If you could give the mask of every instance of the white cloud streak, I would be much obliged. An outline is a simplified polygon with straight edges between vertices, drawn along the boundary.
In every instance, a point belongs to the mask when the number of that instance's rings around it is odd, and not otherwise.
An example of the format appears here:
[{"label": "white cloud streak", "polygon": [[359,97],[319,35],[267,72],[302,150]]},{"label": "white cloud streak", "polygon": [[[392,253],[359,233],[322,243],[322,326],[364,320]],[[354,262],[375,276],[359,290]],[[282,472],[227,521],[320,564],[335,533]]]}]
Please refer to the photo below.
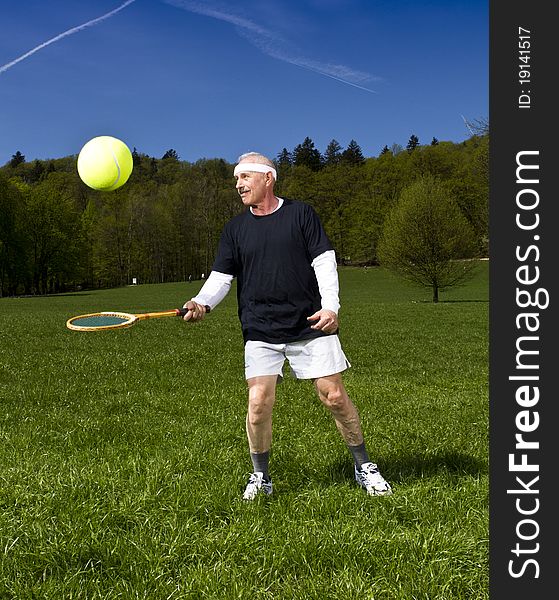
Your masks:
[{"label": "white cloud streak", "polygon": [[[238,33],[265,54],[273,58],[319,74],[370,93],[378,93],[361,84],[373,79],[369,74],[352,69],[344,65],[325,63],[309,59],[285,50],[286,45],[292,46],[278,34],[257,24],[253,21],[210,6],[206,3],[189,0],[163,0],[168,4],[198,14],[229,23],[235,27]],[[42,49],[67,37],[110,18],[134,2],[136,0],[128,0],[113,10],[99,17],[65,31],[28,51],[10,62],[0,66],[0,74],[5,72]]]},{"label": "white cloud streak", "polygon": [[244,30],[250,31],[262,36],[272,36],[271,32],[251,21],[247,19],[209,7],[207,3],[203,3],[187,0],[162,0],[166,3],[186,10],[198,14],[211,17],[223,21],[230,23]]},{"label": "white cloud streak", "polygon": [[265,54],[271,57],[314,72],[370,93],[378,93],[360,84],[375,78],[367,73],[357,71],[346,66],[319,62],[302,56],[292,54],[283,48],[289,44],[277,34],[267,29],[250,20],[209,6],[205,3],[189,0],[164,0],[166,3],[190,12],[210,17],[234,25],[238,33]]},{"label": "white cloud streak", "polygon": [[72,28],[54,37],[39,45],[10,62],[0,67],[0,73],[4,73],[18,63],[26,59],[37,52],[50,45],[66,37],[74,34],[84,29],[95,25],[111,17],[135,1],[136,0],[128,0],[115,9],[97,18],[91,20],[78,26]]}]

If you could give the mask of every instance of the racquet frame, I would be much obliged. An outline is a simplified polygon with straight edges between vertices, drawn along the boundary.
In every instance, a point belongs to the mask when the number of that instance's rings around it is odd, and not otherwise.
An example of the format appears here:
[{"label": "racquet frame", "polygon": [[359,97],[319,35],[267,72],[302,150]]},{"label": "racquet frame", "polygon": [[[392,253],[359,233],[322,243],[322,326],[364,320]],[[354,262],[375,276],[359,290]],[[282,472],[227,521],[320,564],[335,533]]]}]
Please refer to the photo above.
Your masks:
[{"label": "racquet frame", "polygon": [[[76,331],[99,331],[103,330],[127,328],[135,324],[139,321],[156,318],[173,317],[184,317],[191,309],[183,308],[164,311],[143,313],[135,314],[117,311],[107,311],[80,315],[72,317],[66,321],[67,328]],[[126,319],[123,323],[85,327],[72,324],[76,320],[91,317],[102,317],[105,316],[112,316]],[[205,305],[206,312],[210,312],[210,307]]]}]

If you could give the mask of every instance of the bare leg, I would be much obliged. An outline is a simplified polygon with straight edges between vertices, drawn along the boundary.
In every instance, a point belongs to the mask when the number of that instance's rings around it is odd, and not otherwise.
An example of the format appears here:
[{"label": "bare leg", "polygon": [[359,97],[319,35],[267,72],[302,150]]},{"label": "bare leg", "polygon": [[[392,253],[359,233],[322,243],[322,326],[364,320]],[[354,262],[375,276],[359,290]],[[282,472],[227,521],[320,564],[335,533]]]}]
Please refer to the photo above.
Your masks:
[{"label": "bare leg", "polygon": [[277,375],[270,376],[260,376],[248,379],[247,381],[249,389],[248,402],[248,410],[246,420],[246,428],[250,451],[252,453],[262,453],[270,450],[272,437],[272,411],[275,400],[275,392],[277,380]]},{"label": "bare leg", "polygon": [[333,416],[337,428],[348,446],[356,446],[363,443],[363,436],[358,411],[350,399],[343,384],[342,377],[340,373],[315,379],[314,384],[320,399]]},{"label": "bare leg", "polygon": [[391,486],[381,475],[376,464],[370,462],[364,446],[360,420],[357,410],[349,398],[342,381],[341,373],[330,376],[316,379],[314,383],[321,400],[334,417],[336,425],[352,454],[355,462],[355,478],[359,486],[365,488],[368,494],[373,496],[388,495],[392,494]]}]

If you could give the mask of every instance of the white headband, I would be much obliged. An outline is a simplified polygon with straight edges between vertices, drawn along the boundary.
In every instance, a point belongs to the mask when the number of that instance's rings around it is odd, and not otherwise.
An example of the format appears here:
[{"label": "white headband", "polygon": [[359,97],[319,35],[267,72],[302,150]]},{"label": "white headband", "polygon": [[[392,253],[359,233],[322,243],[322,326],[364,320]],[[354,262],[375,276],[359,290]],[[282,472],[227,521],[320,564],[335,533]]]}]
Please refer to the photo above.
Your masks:
[{"label": "white headband", "polygon": [[257,163],[243,162],[236,165],[234,172],[235,176],[242,172],[255,172],[266,173],[271,172],[275,180],[277,180],[277,174],[276,169],[267,165]]}]

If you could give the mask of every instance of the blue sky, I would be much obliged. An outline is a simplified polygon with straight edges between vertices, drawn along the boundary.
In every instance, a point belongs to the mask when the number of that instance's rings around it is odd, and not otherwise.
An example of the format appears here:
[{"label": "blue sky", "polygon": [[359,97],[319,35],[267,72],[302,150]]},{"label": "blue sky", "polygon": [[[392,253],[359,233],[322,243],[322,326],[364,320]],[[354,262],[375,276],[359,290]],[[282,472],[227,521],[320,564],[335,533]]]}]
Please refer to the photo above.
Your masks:
[{"label": "blue sky", "polygon": [[248,0],[226,1],[153,0],[22,0],[2,3],[0,26],[0,164],[5,164],[18,149],[29,161],[77,154],[85,142],[98,135],[113,135],[141,152],[159,158],[172,147],[184,161],[218,157],[233,163],[239,154],[256,149],[273,158],[285,147],[291,150],[309,136],[322,153],[333,137],[344,147],[354,138],[367,156],[377,156],[384,145],[406,144],[412,133],[424,144],[434,138],[459,142],[470,136],[462,119],[488,118],[488,1],[471,0],[394,1],[386,0]]}]

